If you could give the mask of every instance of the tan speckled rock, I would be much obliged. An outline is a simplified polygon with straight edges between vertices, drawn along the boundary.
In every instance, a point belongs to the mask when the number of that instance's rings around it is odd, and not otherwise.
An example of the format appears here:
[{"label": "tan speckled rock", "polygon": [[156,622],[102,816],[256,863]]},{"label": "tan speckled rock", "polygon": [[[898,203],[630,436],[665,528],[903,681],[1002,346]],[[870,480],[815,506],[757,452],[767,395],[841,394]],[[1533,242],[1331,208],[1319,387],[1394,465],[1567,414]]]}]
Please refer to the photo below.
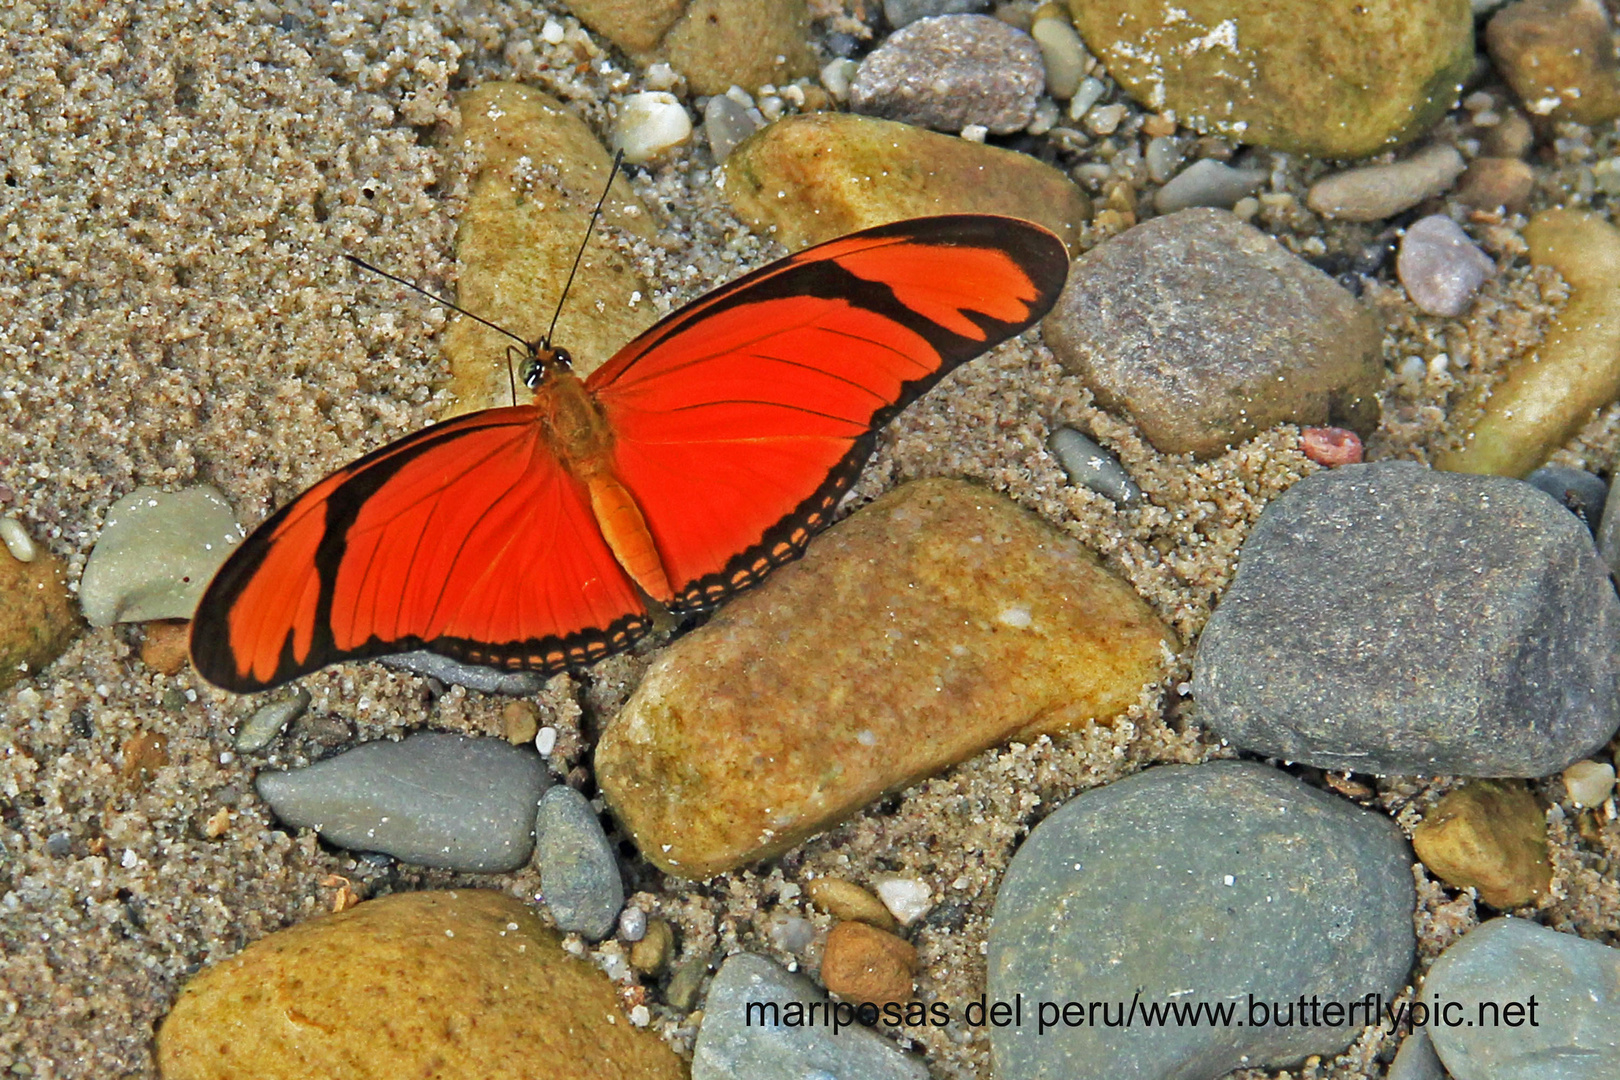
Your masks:
[{"label": "tan speckled rock", "polygon": [[1552,878],[1544,817],[1535,800],[1520,781],[1478,780],[1446,795],[1428,813],[1412,835],[1413,849],[1429,870],[1448,883],[1458,887],[1476,887],[1481,900],[1501,910],[1519,906],[1545,895]]},{"label": "tan speckled rock", "polygon": [[1485,37],[1494,64],[1530,112],[1594,126],[1620,116],[1620,69],[1608,16],[1600,0],[1519,0],[1500,9],[1487,24]]},{"label": "tan speckled rock", "polygon": [[687,1074],[681,1060],[654,1034],[634,1028],[621,1013],[613,983],[593,966],[565,954],[556,935],[526,905],[506,894],[485,889],[395,894],[270,935],[187,982],[157,1036],[157,1058],[164,1080],[307,1080],[312,1077],[390,1080],[406,1077],[477,1077],[481,1080],[617,1080],[624,1077],[677,1080]]},{"label": "tan speckled rock", "polygon": [[1468,0],[1363,0],[1357,4],[1231,0],[1069,0],[1070,10],[1086,44],[1131,95],[1154,112],[1171,108],[1188,127],[1242,142],[1321,157],[1354,159],[1419,136],[1452,105],[1474,59],[1472,11]]},{"label": "tan speckled rock", "polygon": [[711,621],[665,650],[600,740],[595,758],[598,782],[611,807],[648,859],[671,874],[700,878],[782,852],[889,791],[896,791],[1000,742],[1114,717],[1136,701],[1143,686],[1160,678],[1162,650],[1173,637],[1129,586],[1099,566],[1086,549],[999,495],[960,481],[937,479],[907,484],[838,525],[758,589],[730,601]]},{"label": "tan speckled rock", "polygon": [[573,0],[568,7],[585,23],[645,64],[662,57],[686,77],[693,94],[720,94],[734,84],[752,90],[765,83],[781,84],[814,71],[814,58],[808,46],[809,11],[805,0],[652,0]]},{"label": "tan speckled rock", "polygon": [[841,920],[862,922],[892,933],[898,925],[894,917],[877,897],[867,890],[851,882],[838,878],[827,877],[812,880],[806,887],[806,893],[813,902]]},{"label": "tan speckled rock", "polygon": [[0,545],[0,691],[56,659],[66,649],[82,626],[76,604],[65,586],[65,567],[59,559],[36,543],[32,561],[22,562]]},{"label": "tan speckled rock", "polygon": [[[460,271],[457,300],[462,306],[531,340],[546,331],[610,169],[612,158],[583,121],[550,95],[513,83],[488,83],[461,96],[462,135],[482,160],[456,239]],[[583,376],[656,320],[652,304],[634,295],[650,296],[650,289],[615,245],[596,232],[558,321],[554,343],[567,348]],[[451,388],[457,397],[447,415],[512,403],[507,357],[511,339],[458,315],[444,335],[443,347],[452,367]],[[639,235],[650,235],[653,225],[644,207],[622,178],[616,181],[604,207],[604,221]],[[525,400],[525,389],[518,384],[518,400]]]},{"label": "tan speckled rock", "polygon": [[895,935],[860,922],[845,921],[835,926],[826,940],[820,969],[823,986],[848,1001],[883,1004],[908,1001],[913,993],[913,979],[917,964],[917,951],[910,943]]},{"label": "tan speckled rock", "polygon": [[1091,217],[1090,200],[1064,173],[1029,156],[886,120],[832,113],[789,117],[765,127],[738,146],[725,161],[724,191],[734,210],[757,232],[768,233],[794,250],[866,227],[918,216],[951,213],[989,213],[1016,216],[1042,224],[1061,238],[1074,253],[1079,226]]}]

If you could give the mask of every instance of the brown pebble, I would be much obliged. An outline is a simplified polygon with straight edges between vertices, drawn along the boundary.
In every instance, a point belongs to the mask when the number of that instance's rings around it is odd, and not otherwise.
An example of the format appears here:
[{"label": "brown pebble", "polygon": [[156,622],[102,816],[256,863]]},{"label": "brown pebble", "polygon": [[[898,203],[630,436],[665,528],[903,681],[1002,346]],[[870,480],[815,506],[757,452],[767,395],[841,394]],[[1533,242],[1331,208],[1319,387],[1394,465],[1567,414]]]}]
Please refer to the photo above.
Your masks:
[{"label": "brown pebble", "polygon": [[1356,433],[1347,429],[1334,427],[1308,427],[1301,430],[1300,441],[1301,451],[1314,462],[1329,467],[1360,463],[1363,459],[1363,445]]},{"label": "brown pebble", "polygon": [[1481,138],[1481,154],[1486,157],[1523,158],[1535,143],[1534,129],[1523,112],[1513,108],[1504,108],[1499,123],[1485,130]]},{"label": "brown pebble", "polygon": [[673,952],[674,942],[674,931],[666,920],[657,917],[648,919],[644,937],[632,945],[629,956],[631,965],[638,971],[647,975],[655,976],[661,973],[667,965]]},{"label": "brown pebble", "polygon": [[912,945],[895,935],[860,922],[846,921],[835,926],[827,938],[821,965],[821,975],[824,987],[848,1001],[882,1004],[908,1001],[912,995],[914,974],[917,962],[916,950]]},{"label": "brown pebble", "polygon": [[812,881],[805,887],[810,900],[840,920],[861,922],[892,933],[898,925],[893,916],[875,895],[858,885],[840,878],[820,878]]},{"label": "brown pebble", "polygon": [[170,762],[166,751],[167,739],[163,735],[142,730],[124,741],[122,748],[123,762],[120,771],[122,777],[138,786],[143,786],[157,770]]},{"label": "brown pebble", "polygon": [[707,956],[689,956],[676,966],[665,991],[665,1001],[673,1008],[682,1012],[689,1012],[697,1001],[704,978],[708,975],[709,965]]},{"label": "brown pebble", "polygon": [[1475,887],[1482,902],[1504,910],[1533,902],[1547,893],[1552,877],[1543,812],[1521,781],[1478,780],[1446,795],[1428,813],[1412,835],[1413,848],[1424,864],[1437,876],[1455,887]]},{"label": "brown pebble", "polygon": [[201,829],[202,835],[209,840],[216,839],[222,836],[228,831],[230,824],[230,811],[225,807],[221,807],[205,820]]},{"label": "brown pebble", "polygon": [[1528,204],[1534,185],[1534,172],[1528,164],[1516,158],[1504,157],[1481,157],[1470,163],[1462,175],[1455,191],[1456,198],[1467,205],[1480,209],[1491,210],[1501,208],[1511,212],[1523,210]]},{"label": "brown pebble", "polygon": [[510,701],[502,709],[502,728],[504,738],[513,745],[522,745],[533,743],[539,731],[539,708],[530,701]]},{"label": "brown pebble", "polygon": [[1520,0],[1500,8],[1487,24],[1484,37],[1495,66],[1531,113],[1589,125],[1601,124],[1620,116],[1620,74],[1609,19],[1600,0]]},{"label": "brown pebble", "polygon": [[141,661],[146,667],[166,675],[175,675],[184,668],[189,658],[189,620],[154,620],[144,624],[144,638],[139,653]]}]

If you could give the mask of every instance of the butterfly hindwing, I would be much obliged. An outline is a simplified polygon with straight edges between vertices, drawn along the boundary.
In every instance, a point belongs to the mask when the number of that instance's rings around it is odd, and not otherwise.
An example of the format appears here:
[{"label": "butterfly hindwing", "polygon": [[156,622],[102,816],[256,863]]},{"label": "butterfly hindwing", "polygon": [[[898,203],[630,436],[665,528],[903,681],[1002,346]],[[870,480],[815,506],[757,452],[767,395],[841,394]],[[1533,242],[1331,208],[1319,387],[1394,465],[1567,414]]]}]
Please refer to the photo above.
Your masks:
[{"label": "butterfly hindwing", "polygon": [[615,471],[639,502],[675,590],[675,610],[704,608],[800,553],[811,535],[823,525],[871,451],[874,431],[959,364],[1032,325],[1052,306],[1065,281],[1068,260],[1060,241],[1041,227],[1011,218],[959,215],[898,222],[825,243],[734,281],[663,321],[624,348],[586,381],[615,433]]},{"label": "butterfly hindwing", "polygon": [[602,538],[580,486],[541,444],[534,408],[526,406],[467,414],[400,440],[334,473],[278,512],[235,551],[206,591],[193,622],[193,663],[210,682],[243,692],[267,688],[336,661],[424,648],[467,662],[550,671],[589,662],[628,646],[648,628],[643,602]]}]

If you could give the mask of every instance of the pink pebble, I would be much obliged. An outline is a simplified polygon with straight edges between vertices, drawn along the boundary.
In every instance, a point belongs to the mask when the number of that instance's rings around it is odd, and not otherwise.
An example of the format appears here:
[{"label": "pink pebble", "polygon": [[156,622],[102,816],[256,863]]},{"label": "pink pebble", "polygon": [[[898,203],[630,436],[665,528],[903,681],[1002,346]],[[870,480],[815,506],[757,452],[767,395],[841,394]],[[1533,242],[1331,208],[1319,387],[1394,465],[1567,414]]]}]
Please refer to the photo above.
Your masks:
[{"label": "pink pebble", "polygon": [[1363,447],[1360,439],[1355,432],[1346,429],[1333,427],[1312,427],[1301,430],[1300,446],[1303,453],[1312,460],[1327,467],[1334,467],[1362,462],[1363,457]]}]

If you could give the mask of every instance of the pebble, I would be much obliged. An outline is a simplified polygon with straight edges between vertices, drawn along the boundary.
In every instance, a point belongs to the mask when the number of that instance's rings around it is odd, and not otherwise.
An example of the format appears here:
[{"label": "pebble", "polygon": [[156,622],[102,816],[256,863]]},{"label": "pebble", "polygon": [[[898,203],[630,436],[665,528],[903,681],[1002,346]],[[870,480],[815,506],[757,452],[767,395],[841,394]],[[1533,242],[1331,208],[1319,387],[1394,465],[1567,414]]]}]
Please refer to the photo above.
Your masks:
[{"label": "pebble", "polygon": [[143,622],[156,619],[189,619],[212,576],[243,534],[223,496],[212,487],[199,486],[172,493],[144,486],[114,503],[85,567],[78,594],[87,621],[98,628],[118,622]]},{"label": "pebble", "polygon": [[1411,300],[1422,311],[1431,315],[1450,317],[1461,315],[1470,305],[1479,287],[1495,273],[1495,262],[1476,246],[1460,226],[1447,215],[1433,214],[1420,219],[1407,228],[1401,240],[1397,257],[1397,273]]},{"label": "pebble", "polygon": [[674,949],[674,934],[669,922],[660,918],[648,919],[644,935],[633,943],[629,956],[631,965],[639,972],[656,977],[666,969]]},{"label": "pebble", "polygon": [[[557,98],[517,83],[488,81],[458,98],[462,139],[470,159],[483,163],[470,182],[468,202],[457,231],[457,303],[519,333],[540,334],[548,325],[611,167],[611,156],[590,127]],[[651,296],[653,291],[617,244],[596,244],[582,263],[557,324],[556,338],[576,358],[576,372],[583,376],[654,322],[657,314],[650,303],[632,303],[633,295]],[[451,414],[512,404],[505,337],[471,320],[457,315],[443,334],[442,346],[451,368]],[[649,240],[655,233],[651,216],[622,176],[615,182],[604,206],[604,223]]]},{"label": "pebble", "polygon": [[989,1029],[998,1077],[1121,1078],[1217,1077],[1237,1068],[1263,1068],[1344,1049],[1371,1017],[1335,1027],[1304,1023],[1257,1023],[1252,1012],[1242,1025],[1165,1024],[1150,1031],[1091,1020],[1072,1027],[1050,1014],[1043,1032],[1036,1002],[1096,1001],[1151,1004],[1239,1001],[1240,1017],[1250,993],[1266,1007],[1288,1010],[1299,997],[1345,1002],[1380,993],[1387,999],[1405,984],[1416,947],[1411,915],[1415,901],[1407,844],[1391,821],[1259,764],[1222,761],[1198,766],[1164,765],[1079,794],[1037,825],[1015,854],[995,900],[988,949],[988,997],[992,1002],[1024,997],[1023,1024]]},{"label": "pebble", "polygon": [[254,753],[264,749],[280,734],[288,724],[303,714],[312,699],[309,690],[297,686],[292,692],[261,706],[237,730],[233,744],[237,751],[243,753]]},{"label": "pebble", "polygon": [[1049,5],[1039,10],[1030,30],[1030,35],[1040,48],[1044,67],[1046,93],[1057,101],[1068,101],[1074,96],[1092,61],[1072,23],[1056,6]]},{"label": "pebble", "polygon": [[1578,807],[1598,807],[1613,794],[1616,780],[1616,770],[1610,763],[1588,760],[1577,761],[1564,770],[1563,778],[1569,798]]},{"label": "pebble", "polygon": [[627,906],[619,913],[617,935],[621,940],[632,943],[642,940],[646,934],[648,921],[647,913],[639,907]]},{"label": "pebble", "polygon": [[1475,887],[1481,900],[1500,910],[1530,904],[1547,895],[1552,879],[1544,816],[1536,801],[1520,781],[1476,780],[1442,797],[1412,832],[1412,845],[1418,857],[1433,874],[1456,888]]},{"label": "pebble", "polygon": [[1498,124],[1485,130],[1481,138],[1481,153],[1487,158],[1498,158],[1515,159],[1522,158],[1533,148],[1535,141],[1535,131],[1528,118],[1521,110],[1509,107],[1501,111],[1501,118]]},{"label": "pebble", "polygon": [[588,799],[573,788],[560,784],[548,788],[539,803],[535,860],[540,873],[542,898],[560,929],[578,933],[594,942],[610,935],[625,901],[624,887],[613,847]]},{"label": "pebble", "polygon": [[992,17],[977,15],[944,15],[921,19],[891,34],[863,60],[851,87],[850,107],[857,112],[955,133],[972,123],[985,126],[992,134],[1007,134],[1024,129],[1034,117],[1037,102],[1046,80],[1040,47],[1026,34]]},{"label": "pebble", "polygon": [[517,746],[534,743],[539,733],[539,709],[533,702],[520,700],[508,702],[501,710],[502,734],[508,743]]},{"label": "pebble", "polygon": [[[934,213],[1000,213],[1030,220],[1049,228],[1075,251],[1083,224],[1091,218],[1091,203],[1082,190],[1062,171],[1027,155],[888,121],[842,113],[790,116],[762,130],[735,151],[724,166],[723,191],[734,212],[756,232],[769,234],[793,251],[870,226]],[[900,159],[908,164],[904,170],[889,167]]]},{"label": "pebble", "polygon": [[1361,462],[1363,458],[1363,445],[1356,433],[1347,429],[1332,427],[1308,427],[1301,430],[1300,439],[1300,450],[1314,462],[1331,468]]},{"label": "pebble", "polygon": [[0,554],[0,691],[46,667],[66,650],[81,629],[78,608],[66,586],[67,568],[52,552],[40,547],[31,561],[21,561],[8,554]]},{"label": "pebble", "polygon": [[1403,1039],[1386,1075],[1386,1080],[1449,1080],[1425,1029],[1417,1028]]},{"label": "pebble", "polygon": [[811,880],[805,888],[811,901],[841,920],[863,922],[891,933],[899,926],[894,917],[879,899],[867,890],[852,882],[838,878],[826,877]]},{"label": "pebble", "polygon": [[1535,173],[1529,164],[1516,158],[1500,157],[1480,157],[1469,163],[1461,176],[1454,193],[1456,198],[1466,205],[1489,211],[1500,209],[1510,213],[1522,212],[1527,206],[1534,189]]},{"label": "pebble", "polygon": [[1069,0],[1080,34],[1114,80],[1144,107],[1155,112],[1173,110],[1181,124],[1228,141],[1324,158],[1355,159],[1422,135],[1457,101],[1459,87],[1473,71],[1474,22],[1466,5],[1418,0],[1390,0],[1357,6],[1355,18],[1325,18],[1310,4],[1280,6],[1272,0],[1180,0],[1172,5],[1150,0]]},{"label": "pebble", "polygon": [[[1508,363],[1502,379],[1484,384],[1472,403],[1479,415],[1458,449],[1444,450],[1433,457],[1437,468],[1522,477],[1544,463],[1551,451],[1565,444],[1590,418],[1593,412],[1620,397],[1620,231],[1597,214],[1557,208],[1536,214],[1523,231],[1532,265],[1553,267],[1570,286],[1570,296],[1535,350]],[[1457,414],[1466,416],[1471,404],[1464,401]]]},{"label": "pebble", "polygon": [[913,981],[917,966],[917,951],[910,943],[896,935],[861,922],[848,921],[837,923],[826,939],[820,969],[822,983],[829,991],[850,1002],[872,1002],[878,1004],[909,1001],[913,993]]},{"label": "pebble", "polygon": [[[630,53],[647,53],[655,50],[666,33],[682,15],[687,5],[687,0],[573,0],[568,9],[583,23]],[[556,44],[565,40],[565,33],[559,24]]]},{"label": "pebble", "polygon": [[483,693],[522,697],[535,695],[543,689],[546,679],[537,673],[529,671],[514,671],[458,661],[427,650],[417,650],[378,657],[379,661],[385,665],[435,679],[443,683],[462,686]]},{"label": "pebble", "polygon": [[704,108],[704,129],[716,163],[723,163],[730,155],[733,149],[755,131],[758,126],[746,108],[726,95],[711,95]]},{"label": "pebble", "polygon": [[855,812],[885,791],[897,791],[1011,737],[1026,738],[1117,715],[1136,701],[1143,685],[1161,678],[1161,650],[1175,638],[1128,585],[1102,568],[1083,546],[998,494],[958,480],[934,479],[905,484],[831,528],[806,553],[662,651],[597,745],[596,779],[608,803],[645,856],[666,873],[699,879],[779,853]]},{"label": "pebble", "polygon": [[806,0],[749,0],[743,3],[702,2],[685,0],[572,0],[568,7],[581,21],[631,54],[638,64],[649,65],[660,58],[685,76],[693,95],[723,93],[728,86],[784,85],[815,71],[815,57],[808,44],[810,18]]},{"label": "pebble", "polygon": [[1126,413],[1161,453],[1211,456],[1277,423],[1337,424],[1370,433],[1378,419],[1377,395],[1383,379],[1382,328],[1376,316],[1327,276],[1288,251],[1270,237],[1221,210],[1195,207],[1149,221],[1092,249],[1075,261],[1067,288],[1043,324],[1043,337],[1060,362],[1084,381],[1104,407]]},{"label": "pebble", "polygon": [[560,937],[521,902],[498,891],[462,889],[393,894],[272,933],[230,958],[206,968],[187,982],[158,1033],[155,1053],[164,1080],[206,1080],[232,1076],[279,1080],[303,1080],[310,1077],[426,1077],[450,1074],[492,1080],[620,1080],[683,1080],[686,1068],[660,1037],[624,1021],[615,984],[605,974],[565,953]]},{"label": "pebble", "polygon": [[[821,1080],[835,1076],[839,1080],[927,1080],[929,1073],[920,1058],[904,1054],[878,1033],[855,1022],[836,1029],[830,1024],[805,1022],[813,1006],[819,1016],[828,1008],[827,997],[803,976],[792,974],[763,956],[741,953],[728,957],[713,980],[704,1002],[704,1017],[693,1051],[690,1080]],[[761,1021],[757,1008],[754,1022],[748,1023],[747,1009],[756,1004],[767,1008],[766,1016],[799,1017],[799,1023]]]},{"label": "pebble", "polygon": [[924,18],[952,14],[967,14],[983,12],[990,6],[989,0],[883,0],[882,6],[885,19],[891,28],[898,29]]},{"label": "pebble", "polygon": [[190,622],[182,620],[155,620],[145,624],[143,628],[144,633],[139,654],[142,664],[153,671],[168,675],[175,675],[185,667],[189,659],[189,638]]},{"label": "pebble", "polygon": [[410,863],[468,872],[495,873],[516,869],[527,862],[533,849],[536,808],[550,781],[537,755],[493,738],[471,738],[435,732],[418,732],[398,742],[374,740],[300,770],[259,772],[255,787],[280,820],[295,827],[313,827],[330,843],[356,851],[380,851]]},{"label": "pebble", "polygon": [[1235,169],[1216,159],[1206,158],[1195,162],[1170,179],[1154,196],[1154,207],[1161,214],[1171,214],[1190,207],[1215,207],[1229,209],[1243,198],[1259,190],[1267,180],[1268,174],[1262,170]]},{"label": "pebble", "polygon": [[1325,217],[1354,222],[1372,222],[1392,217],[1424,201],[1446,193],[1466,168],[1461,153],[1449,145],[1433,144],[1396,163],[1361,167],[1333,174],[1316,181],[1307,192],[1307,206]]},{"label": "pebble", "polygon": [[859,68],[858,62],[845,58],[838,58],[828,62],[820,71],[819,77],[823,86],[837,102],[846,102],[849,97],[851,84]]},{"label": "pebble", "polygon": [[[1155,183],[1164,184],[1173,178],[1182,159],[1184,148],[1180,140],[1170,136],[1160,136],[1150,137],[1143,153],[1143,159],[1147,167],[1149,179]],[[1177,205],[1175,209],[1186,208]]]},{"label": "pebble", "polygon": [[777,949],[790,954],[802,953],[811,945],[816,935],[815,926],[808,920],[787,910],[779,910],[766,921],[765,928],[766,937]]},{"label": "pebble", "polygon": [[667,92],[649,91],[626,96],[620,104],[614,134],[614,148],[623,152],[625,161],[630,164],[642,164],[665,157],[674,149],[685,144],[690,139],[693,129],[692,121],[677,97]]},{"label": "pebble", "polygon": [[1620,116],[1620,73],[1610,21],[1600,0],[1521,0],[1504,7],[1489,20],[1484,35],[1492,62],[1531,114],[1597,126]]},{"label": "pebble", "polygon": [[[1427,1029],[1440,1059],[1451,1075],[1462,1080],[1477,1077],[1493,1080],[1609,1080],[1620,1075],[1620,949],[1550,929],[1520,918],[1497,918],[1478,926],[1446,950],[1432,965],[1418,1000],[1432,1009],[1439,1003],[1452,1003],[1471,1024],[1433,1024]],[[1539,1005],[1533,1017],[1528,1008],[1532,999]]]},{"label": "pebble", "polygon": [[1121,506],[1127,507],[1140,505],[1143,499],[1142,492],[1113,455],[1085,436],[1071,428],[1061,427],[1052,433],[1047,443],[1048,448],[1058,460],[1071,482],[1084,486],[1105,496]]},{"label": "pebble", "polygon": [[34,561],[37,556],[37,547],[26,527],[13,516],[0,517],[0,538],[12,558],[19,562],[27,563]]},{"label": "pebble", "polygon": [[887,875],[876,878],[873,884],[876,895],[901,926],[909,927],[923,918],[932,908],[934,904],[932,890],[927,883],[917,879],[902,876]]},{"label": "pebble", "polygon": [[1584,470],[1554,465],[1536,469],[1525,478],[1527,483],[1547,493],[1584,522],[1594,533],[1606,510],[1608,486],[1600,477]]},{"label": "pebble", "polygon": [[1191,685],[1205,723],[1240,748],[1322,768],[1388,775],[1545,776],[1594,751],[1620,726],[1616,646],[1620,605],[1585,527],[1543,494],[1518,481],[1435,471],[1407,462],[1380,462],[1316,472],[1266,507],[1241,549],[1237,573],[1199,640]]}]

